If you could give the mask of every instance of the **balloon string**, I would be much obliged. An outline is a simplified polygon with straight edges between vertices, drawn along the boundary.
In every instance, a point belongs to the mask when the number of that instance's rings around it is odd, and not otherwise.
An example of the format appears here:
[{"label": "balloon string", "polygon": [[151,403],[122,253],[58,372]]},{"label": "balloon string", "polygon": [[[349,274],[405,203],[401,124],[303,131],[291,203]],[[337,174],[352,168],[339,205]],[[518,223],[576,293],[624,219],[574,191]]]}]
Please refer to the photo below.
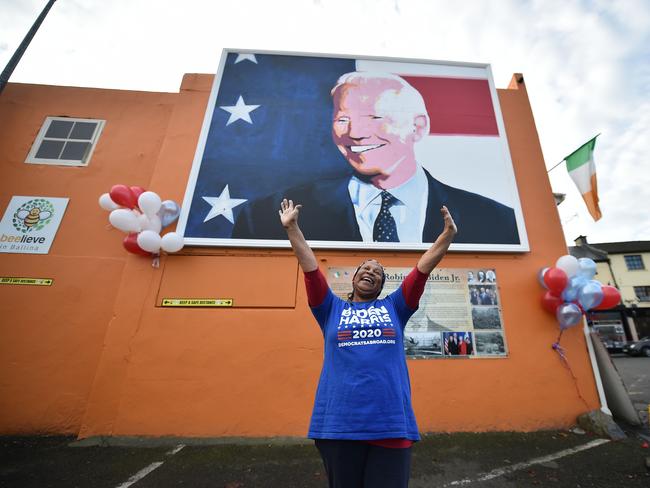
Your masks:
[{"label": "balloon string", "polygon": [[560,357],[563,363],[566,367],[570,369],[570,367],[563,348],[561,347],[560,342],[560,338],[558,338],[558,341],[553,344],[552,345],[552,349],[556,351]]},{"label": "balloon string", "polygon": [[563,330],[560,333],[556,342],[552,344],[552,349],[556,351],[560,357],[562,363],[569,372],[573,380],[577,394],[580,399],[589,410],[591,408],[587,402],[582,395],[578,384],[578,380],[573,372],[571,367],[566,356],[565,351],[560,344],[560,342]]},{"label": "balloon string", "polygon": [[154,254],[153,256],[152,267],[157,269],[160,265],[160,255],[158,254]]}]

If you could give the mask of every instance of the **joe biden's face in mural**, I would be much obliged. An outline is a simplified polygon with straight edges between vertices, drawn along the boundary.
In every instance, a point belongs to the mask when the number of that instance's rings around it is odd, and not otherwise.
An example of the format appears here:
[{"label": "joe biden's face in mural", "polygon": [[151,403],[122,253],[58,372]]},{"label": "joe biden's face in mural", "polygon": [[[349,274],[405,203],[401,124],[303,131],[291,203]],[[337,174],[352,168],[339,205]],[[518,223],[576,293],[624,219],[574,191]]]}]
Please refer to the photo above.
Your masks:
[{"label": "joe biden's face in mural", "polygon": [[356,79],[340,84],[333,92],[333,141],[349,163],[359,175],[373,178],[373,183],[380,181],[391,181],[393,187],[405,182],[414,174],[416,167],[414,144],[423,137],[428,125],[426,114],[415,113],[412,109],[405,108],[402,84],[394,79],[371,78],[367,79]]}]

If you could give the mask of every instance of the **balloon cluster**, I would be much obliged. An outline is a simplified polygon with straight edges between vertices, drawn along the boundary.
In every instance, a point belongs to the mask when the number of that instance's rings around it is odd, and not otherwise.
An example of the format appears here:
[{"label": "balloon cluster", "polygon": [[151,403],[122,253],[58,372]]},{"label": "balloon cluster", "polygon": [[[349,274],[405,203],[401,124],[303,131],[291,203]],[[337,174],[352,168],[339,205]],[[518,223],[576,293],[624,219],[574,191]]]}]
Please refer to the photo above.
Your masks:
[{"label": "balloon cluster", "polygon": [[620,292],[614,286],[604,285],[594,279],[596,272],[596,264],[591,258],[582,258],[578,259],[570,255],[564,255],[559,258],[554,267],[543,268],[538,275],[539,282],[547,290],[541,299],[543,308],[556,316],[561,330],[571,327],[580,323],[583,314],[590,310],[605,310],[616,306],[620,301]]},{"label": "balloon cluster", "polygon": [[114,185],[109,193],[102,194],[99,199],[100,207],[110,212],[109,219],[111,225],[127,234],[123,241],[124,248],[129,252],[141,255],[158,255],[161,249],[169,253],[178,252],[183,246],[183,237],[173,231],[160,236],[161,230],[173,223],[178,217],[180,213],[180,206],[172,200],[161,201],[160,197],[155,193],[138,186]]}]

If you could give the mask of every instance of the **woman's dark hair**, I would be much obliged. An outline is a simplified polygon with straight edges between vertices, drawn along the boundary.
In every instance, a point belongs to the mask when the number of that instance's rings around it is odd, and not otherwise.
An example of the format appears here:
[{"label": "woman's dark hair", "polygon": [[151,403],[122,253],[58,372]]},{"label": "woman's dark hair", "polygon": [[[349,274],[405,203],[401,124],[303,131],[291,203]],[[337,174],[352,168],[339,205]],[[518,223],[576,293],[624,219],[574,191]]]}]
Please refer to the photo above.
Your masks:
[{"label": "woman's dark hair", "polygon": [[[378,297],[383,289],[386,279],[386,274],[383,266],[374,259],[371,258],[364,261],[358,266],[353,276],[352,281],[353,281],[359,271],[364,264],[369,261],[374,261],[381,265],[380,266],[382,270],[382,277],[381,286],[377,295]],[[354,296],[354,289],[348,293],[347,297],[348,301],[352,301]]]}]

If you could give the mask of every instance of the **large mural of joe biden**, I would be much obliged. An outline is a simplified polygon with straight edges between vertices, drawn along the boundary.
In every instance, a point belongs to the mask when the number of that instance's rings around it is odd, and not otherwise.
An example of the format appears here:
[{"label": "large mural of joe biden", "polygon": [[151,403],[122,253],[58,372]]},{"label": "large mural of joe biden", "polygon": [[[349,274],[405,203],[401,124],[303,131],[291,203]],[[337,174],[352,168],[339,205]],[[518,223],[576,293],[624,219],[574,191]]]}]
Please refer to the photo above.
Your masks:
[{"label": "large mural of joe biden", "polygon": [[[447,205],[459,229],[451,249],[515,252],[529,250],[524,221],[497,96],[488,65],[411,61],[225,50],[215,80],[187,188],[179,226],[187,245],[222,246],[289,247],[286,235],[277,215],[283,197],[302,205],[299,225],[312,247],[354,249],[427,249],[442,229],[439,207]],[[390,232],[382,231],[386,217],[395,223]]]}]

